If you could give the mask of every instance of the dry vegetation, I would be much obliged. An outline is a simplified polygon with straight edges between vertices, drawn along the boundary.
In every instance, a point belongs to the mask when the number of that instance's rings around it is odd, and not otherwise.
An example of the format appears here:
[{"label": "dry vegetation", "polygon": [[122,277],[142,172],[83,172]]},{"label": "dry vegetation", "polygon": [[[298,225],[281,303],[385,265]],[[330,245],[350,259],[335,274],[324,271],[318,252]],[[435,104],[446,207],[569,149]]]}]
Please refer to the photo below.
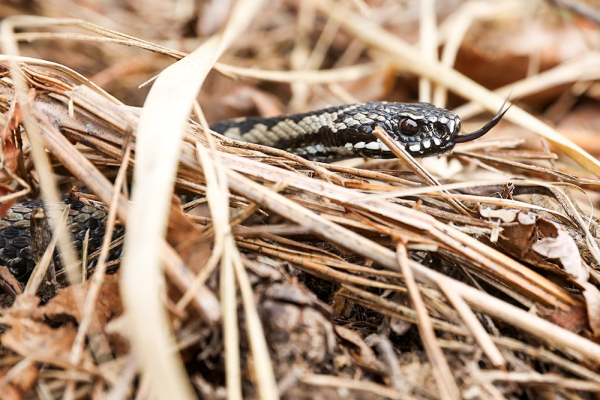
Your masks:
[{"label": "dry vegetation", "polygon": [[[126,225],[125,256],[118,269],[105,261],[111,238],[107,237],[94,269],[83,274],[58,210],[47,213],[57,228],[52,243],[27,282],[18,282],[3,265],[0,272],[0,398],[215,399],[261,398],[318,399],[596,399],[600,394],[600,313],[599,182],[600,25],[591,1],[380,1],[282,0],[142,2],[102,2],[100,7],[78,1],[49,0],[0,3],[0,99],[2,212],[20,198],[40,193],[51,204],[72,186],[86,187],[109,211],[107,233],[116,224]],[[209,122],[246,115],[272,116],[361,100],[427,101],[456,110],[467,132],[478,128],[509,97],[514,104],[498,127],[479,141],[458,146],[451,155],[415,161],[398,149],[395,160],[350,160],[330,165],[311,162],[279,150],[230,141],[203,128]],[[57,242],[65,269],[57,271],[62,289],[47,296],[49,259]],[[193,201],[182,205],[171,189]]]}]

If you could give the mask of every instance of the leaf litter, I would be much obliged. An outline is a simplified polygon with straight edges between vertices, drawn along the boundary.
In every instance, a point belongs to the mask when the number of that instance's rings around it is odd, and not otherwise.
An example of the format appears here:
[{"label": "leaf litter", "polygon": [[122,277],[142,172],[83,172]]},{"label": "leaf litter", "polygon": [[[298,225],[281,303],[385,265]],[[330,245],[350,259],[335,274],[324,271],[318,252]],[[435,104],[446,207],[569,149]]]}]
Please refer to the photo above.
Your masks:
[{"label": "leaf litter", "polygon": [[[423,42],[443,45],[443,63],[421,61],[417,48],[418,2],[294,2],[280,0],[255,14],[237,4],[229,10],[207,1],[198,20],[189,9],[176,15],[148,7],[131,23],[102,27],[77,20],[15,16],[3,20],[0,95],[3,152],[2,197],[4,210],[23,194],[34,196],[56,181],[61,189],[74,185],[88,188],[130,232],[149,232],[143,223],[166,220],[166,240],[142,236],[161,259],[154,272],[141,256],[130,256],[121,272],[101,261],[87,269],[75,261],[56,273],[61,290],[48,300],[33,295],[2,266],[1,273],[0,386],[3,398],[123,398],[168,397],[159,385],[186,398],[407,398],[411,399],[589,397],[600,391],[599,300],[598,200],[599,166],[592,140],[581,140],[580,130],[592,131],[597,89],[599,28],[587,16],[542,2],[437,1],[439,37]],[[509,93],[513,106],[502,123],[482,140],[458,146],[452,155],[415,162],[400,153],[400,160],[350,160],[332,165],[307,161],[279,150],[232,141],[203,130],[203,122],[254,114],[264,117],[356,101],[416,101],[417,78],[433,80],[434,100],[454,106],[462,103],[451,92],[471,101],[458,109],[468,131],[482,123],[467,120],[484,109],[494,112]],[[178,166],[174,176],[162,175],[154,190],[179,194],[163,212],[133,184],[135,204],[128,203],[133,171],[153,156],[140,143],[148,114],[162,117],[160,108],[138,110],[155,77],[174,59],[180,59],[217,32],[220,44],[185,58],[191,62],[212,58],[196,105],[182,96],[174,106],[183,117],[193,108],[192,119],[170,124],[154,139],[158,149],[179,148],[165,162]],[[174,37],[187,38],[175,51],[158,44]],[[243,35],[230,20],[237,15],[248,17]],[[142,221],[129,218],[135,207],[150,207]],[[191,85],[192,75],[176,74],[172,85]],[[52,0],[39,9],[42,16],[55,17]],[[36,143],[46,149],[47,165],[35,153]],[[166,360],[175,367],[154,376]],[[42,271],[29,278],[49,284]],[[183,137],[169,130],[181,122]],[[85,17],[74,8],[67,17]],[[115,7],[128,20],[131,11]],[[559,132],[535,116],[554,123]],[[528,48],[529,36],[539,39]],[[185,29],[196,23],[192,36]]]}]

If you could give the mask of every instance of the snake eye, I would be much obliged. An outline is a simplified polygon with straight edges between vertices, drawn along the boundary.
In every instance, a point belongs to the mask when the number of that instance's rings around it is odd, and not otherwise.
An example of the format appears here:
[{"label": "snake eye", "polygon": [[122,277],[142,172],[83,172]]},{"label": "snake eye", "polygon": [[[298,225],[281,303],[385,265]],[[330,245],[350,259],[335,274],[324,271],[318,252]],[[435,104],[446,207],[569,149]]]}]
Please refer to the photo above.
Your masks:
[{"label": "snake eye", "polygon": [[409,136],[415,135],[419,131],[419,127],[417,123],[413,120],[408,118],[403,118],[405,119],[400,120],[399,125],[400,130],[402,134]]}]

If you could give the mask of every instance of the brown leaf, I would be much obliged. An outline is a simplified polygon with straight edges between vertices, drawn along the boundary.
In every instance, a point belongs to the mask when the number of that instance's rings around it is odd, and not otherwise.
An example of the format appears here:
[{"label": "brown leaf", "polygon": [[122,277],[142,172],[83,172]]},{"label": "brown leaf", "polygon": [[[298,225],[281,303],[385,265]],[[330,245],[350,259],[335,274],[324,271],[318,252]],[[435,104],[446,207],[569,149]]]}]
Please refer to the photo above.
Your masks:
[{"label": "brown leaf", "polygon": [[[17,199],[12,198],[14,199],[5,200],[0,206],[0,218],[4,218],[11,207],[16,203]],[[15,191],[14,189],[4,184],[0,183],[0,196],[4,196],[8,194],[14,193]]]},{"label": "brown leaf", "polygon": [[22,290],[21,285],[8,268],[4,266],[0,266],[0,287],[5,291],[15,297],[20,294],[22,294]]},{"label": "brown leaf", "polygon": [[7,315],[1,319],[2,323],[11,327],[0,338],[1,343],[15,352],[25,357],[53,359],[67,363],[69,356],[76,334],[76,329],[72,324],[68,324],[62,327],[55,329],[42,322],[24,317],[18,317],[14,315]]},{"label": "brown leaf", "polygon": [[[129,352],[129,348],[128,341],[123,337],[119,335],[107,335],[108,341],[104,338],[106,325],[113,319],[123,314],[123,309],[119,291],[118,274],[112,275],[105,275],[103,283],[99,292],[88,334],[91,338],[90,343],[97,358],[101,357],[111,358],[110,353],[114,353],[118,356]],[[79,322],[81,322],[81,318],[75,298],[73,294],[73,290],[81,290],[83,294],[87,294],[91,280],[84,283],[62,289],[56,297],[52,298],[42,310],[46,316],[69,315]]]},{"label": "brown leaf", "polygon": [[4,133],[3,137],[6,139],[8,136],[10,131],[14,131],[14,130],[18,129],[21,124],[22,120],[22,113],[21,108],[19,103],[16,103],[15,106],[14,111],[9,122],[8,127],[8,128]]},{"label": "brown leaf", "polygon": [[[76,332],[74,324],[66,324],[58,328],[52,328],[45,321],[42,309],[39,305],[40,299],[32,295],[19,295],[11,307],[5,310],[0,318],[0,322],[9,327],[0,338],[2,345],[25,357],[50,359],[62,363],[67,363]],[[90,363],[89,354],[84,354],[84,362]]]},{"label": "brown leaf", "polygon": [[[588,282],[589,274],[587,267],[582,260],[577,246],[574,240],[564,228],[555,222],[539,217],[535,218],[523,212],[518,212],[516,220],[519,225],[506,227],[499,241],[502,247],[512,255],[536,267],[544,268],[570,279],[575,282],[582,288],[587,307],[587,320],[595,335],[600,334],[600,293],[597,288]],[[584,310],[579,308],[574,308],[567,311],[555,310],[545,314],[544,318],[550,320],[564,328],[576,332],[585,327],[586,321]],[[556,259],[558,263],[548,261]]]},{"label": "brown leaf", "polygon": [[[456,69],[478,82],[484,82],[487,88],[496,88],[526,77],[531,66],[529,55],[536,54],[539,69],[544,70],[588,53],[589,46],[580,28],[574,24],[557,24],[550,18],[534,18],[534,11],[521,9],[522,14],[516,18],[498,20],[491,26],[489,20],[481,21],[473,26],[466,35],[456,59]],[[563,89],[552,87],[547,90],[539,92],[527,101],[540,103]]]},{"label": "brown leaf", "polygon": [[[517,220],[518,224],[505,227],[503,232],[497,242],[510,254],[523,259],[528,252],[531,246],[537,239],[535,220],[525,213],[519,213],[517,216]],[[534,264],[538,261],[541,261],[541,257],[537,256],[535,260],[529,259],[524,259],[524,261]]]},{"label": "brown leaf", "polygon": [[[99,293],[95,309],[95,320],[103,327],[106,325],[107,321],[116,316],[120,315],[123,311],[119,293],[118,280],[118,274],[106,275]],[[73,290],[81,290],[85,295],[88,291],[91,280],[81,284],[67,287],[61,290],[59,294],[48,302],[42,309],[43,313],[49,316],[54,316],[64,314],[72,316],[80,323],[81,319],[75,297],[73,295]]]},{"label": "brown leaf", "polygon": [[3,316],[21,317],[25,317],[38,319],[42,319],[42,314],[38,307],[41,299],[34,295],[22,294],[17,297],[12,305],[9,309],[3,310]]},{"label": "brown leaf", "polygon": [[584,282],[582,285],[584,288],[583,294],[586,302],[589,324],[596,338],[600,337],[600,292],[597,287],[592,284],[588,282]]},{"label": "brown leaf", "polygon": [[565,271],[579,283],[587,282],[589,275],[588,271],[583,264],[578,248],[575,242],[565,229],[550,221],[546,221],[554,225],[556,237],[544,237],[532,245],[531,249],[543,256],[552,259],[558,259]]},{"label": "brown leaf", "polygon": [[550,310],[539,308],[538,311],[543,318],[559,326],[572,332],[579,332],[586,327],[588,320],[585,307],[573,307],[566,311],[558,309]]},{"label": "brown leaf", "polygon": [[169,243],[180,255],[185,262],[193,271],[198,272],[206,263],[210,255],[210,242],[204,238],[204,236],[196,226],[191,223],[182,211],[179,205],[176,201],[172,206],[170,212],[167,230],[167,239]]},{"label": "brown leaf", "polygon": [[12,138],[9,136],[5,138],[3,143],[4,149],[4,166],[14,172],[18,166],[18,158],[20,154],[20,150],[14,145]]},{"label": "brown leaf", "polygon": [[1,388],[3,400],[19,400],[24,398],[24,394],[32,388],[38,377],[39,370],[35,363],[31,362],[21,369],[15,370],[15,368],[20,368],[20,365],[0,369],[0,381],[5,380],[8,373],[12,375],[8,380]]},{"label": "brown leaf", "polygon": [[375,365],[379,367],[379,362],[372,349],[366,344],[361,336],[356,332],[341,326],[334,326],[334,329],[337,335],[356,346],[359,350],[360,356],[360,361],[366,365]]}]

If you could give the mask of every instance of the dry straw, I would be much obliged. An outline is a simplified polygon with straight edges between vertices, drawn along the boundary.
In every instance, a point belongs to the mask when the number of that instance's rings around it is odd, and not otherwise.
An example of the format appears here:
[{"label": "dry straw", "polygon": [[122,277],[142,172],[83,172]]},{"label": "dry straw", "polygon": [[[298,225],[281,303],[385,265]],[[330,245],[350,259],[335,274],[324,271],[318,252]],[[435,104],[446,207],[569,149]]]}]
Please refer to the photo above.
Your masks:
[{"label": "dry straw", "polygon": [[[236,142],[208,132],[200,107],[194,103],[207,74],[214,68],[226,76],[296,84],[295,101],[301,103],[309,85],[324,85],[326,94],[353,97],[337,84],[374,75],[389,67],[384,61],[314,71],[339,28],[363,45],[378,50],[397,68],[420,76],[424,92],[432,82],[435,99],[443,101],[447,87],[473,102],[462,109],[462,116],[499,109],[509,89],[516,98],[566,82],[597,78],[598,57],[592,55],[534,76],[492,93],[442,63],[422,58],[419,52],[344,4],[321,0],[313,2],[327,20],[316,49],[296,71],[270,71],[216,63],[220,56],[240,39],[262,5],[260,1],[236,2],[223,31],[208,39],[189,55],[80,21],[14,17],[4,20],[1,27],[3,52],[0,61],[10,63],[11,78],[0,81],[0,110],[14,116],[14,100],[29,107],[24,126],[31,143],[31,153],[46,202],[59,201],[46,151],[111,208],[110,225],[117,217],[127,225],[126,253],[121,272],[121,291],[135,356],[111,387],[108,398],[123,398],[138,369],[144,374],[138,391],[162,399],[195,398],[191,383],[176,349],[184,345],[175,338],[179,316],[191,310],[200,316],[198,324],[222,328],[228,399],[242,399],[239,300],[251,354],[252,381],[261,399],[276,399],[280,394],[268,346],[248,271],[254,255],[289,264],[304,272],[340,285],[338,296],[395,319],[417,324],[438,388],[435,395],[443,399],[460,399],[463,389],[452,372],[452,359],[442,349],[481,349],[492,366],[472,375],[485,386],[492,382],[549,383],[562,388],[599,392],[600,376],[589,366],[600,364],[600,345],[524,309],[569,316],[597,303],[595,286],[563,273],[564,281],[585,289],[583,298],[471,235],[496,238],[513,225],[496,219],[474,218],[475,204],[488,204],[516,215],[518,209],[553,218],[577,234],[579,247],[589,253],[588,260],[600,261],[594,232],[599,226],[564,187],[596,188],[600,182],[547,168],[457,149],[460,158],[497,173],[493,179],[457,177],[457,183],[443,184],[379,131],[379,137],[410,167],[411,175],[310,162],[280,150]],[[18,56],[17,42],[53,39],[105,42],[134,46],[180,59],[157,76],[142,110],[127,107],[77,73],[58,64]],[[211,215],[185,219],[192,236],[197,235],[204,263],[198,274],[188,268],[186,255],[174,242],[172,231],[164,241],[168,223],[182,213],[170,207],[173,188],[187,190],[206,200]],[[392,386],[306,372],[296,380],[306,385],[361,391],[392,398],[412,398],[398,374],[392,373]],[[514,106],[505,118],[543,136],[598,177],[600,163],[539,120]],[[106,264],[100,261],[87,296],[79,298],[82,321],[66,369],[78,369]],[[455,189],[497,187],[533,188],[554,197],[559,209],[546,204],[456,193]],[[514,361],[515,351],[569,372],[578,379],[505,371]],[[473,287],[411,260],[407,251],[431,251],[447,263],[458,266]],[[522,339],[489,334],[475,312],[506,324],[535,338],[535,347]],[[68,271],[80,271],[65,234],[55,234]],[[262,226],[245,224],[253,215],[280,214],[287,223]],[[15,29],[57,28],[65,25],[86,30],[85,34],[30,32],[13,33]],[[462,8],[456,22],[461,24],[490,15],[478,8]],[[374,289],[410,295],[412,308],[373,293]],[[399,368],[382,337],[376,340],[392,372]],[[122,191],[127,171],[134,170],[131,203]],[[167,281],[182,293],[168,313]],[[105,177],[109,164],[122,163],[114,185]],[[62,392],[66,398],[75,398],[75,385],[71,380]],[[319,245],[297,241],[295,234],[320,239]],[[218,294],[207,283],[218,267]],[[502,294],[494,297],[478,287],[481,281]],[[27,292],[35,291],[42,273],[36,271]],[[509,149],[515,142],[499,139],[494,146]],[[450,52],[461,40],[450,36]],[[89,143],[88,149],[72,145],[74,141]],[[552,157],[547,153],[536,153],[541,161]],[[324,250],[323,243],[336,246],[336,251]],[[453,54],[447,54],[442,61],[452,63]],[[192,110],[200,123],[188,120]],[[435,332],[448,333],[442,341]],[[71,282],[82,279],[73,272]],[[511,170],[510,176],[495,164]]]}]

